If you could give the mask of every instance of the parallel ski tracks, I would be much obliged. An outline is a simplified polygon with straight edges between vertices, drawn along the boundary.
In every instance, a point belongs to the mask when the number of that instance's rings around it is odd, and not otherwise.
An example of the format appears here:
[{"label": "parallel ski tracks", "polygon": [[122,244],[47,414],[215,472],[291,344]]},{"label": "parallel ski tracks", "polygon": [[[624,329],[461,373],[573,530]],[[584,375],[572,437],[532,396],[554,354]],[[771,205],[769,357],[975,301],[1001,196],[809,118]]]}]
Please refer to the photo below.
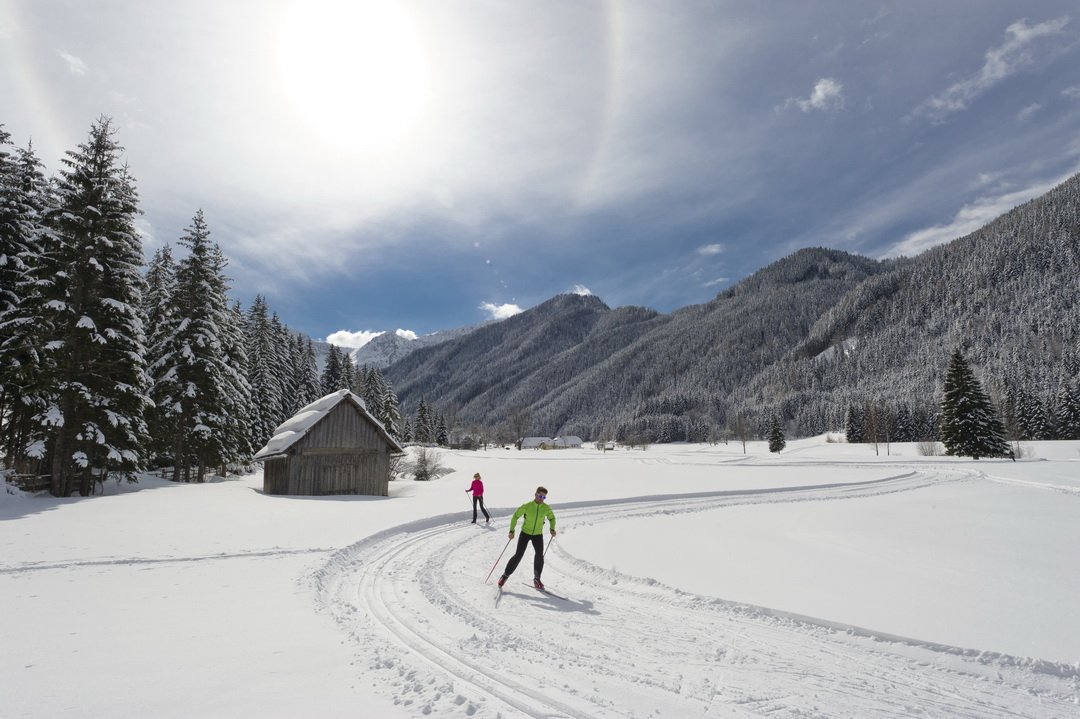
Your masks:
[{"label": "parallel ski tracks", "polygon": [[[569,597],[565,602],[528,591],[507,590],[499,608],[493,608],[494,583],[483,585],[491,559],[492,535],[445,516],[378,534],[338,552],[313,576],[317,605],[332,616],[355,645],[365,675],[414,715],[569,717],[611,717],[663,715],[816,717],[827,716],[1051,717],[1080,715],[1080,669],[934,645],[698,595],[597,567],[555,545],[545,578]],[[752,492],[721,492],[559,505],[562,526],[636,516],[688,512],[746,503],[837,500],[906,491],[962,477],[909,470],[886,480]]]}]

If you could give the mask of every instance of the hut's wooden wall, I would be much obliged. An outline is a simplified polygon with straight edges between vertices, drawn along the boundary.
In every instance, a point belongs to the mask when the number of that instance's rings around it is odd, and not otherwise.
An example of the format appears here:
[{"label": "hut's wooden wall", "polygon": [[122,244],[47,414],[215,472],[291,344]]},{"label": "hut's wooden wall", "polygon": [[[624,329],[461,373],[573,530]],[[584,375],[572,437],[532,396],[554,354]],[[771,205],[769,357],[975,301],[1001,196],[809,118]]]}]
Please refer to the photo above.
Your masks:
[{"label": "hut's wooden wall", "polygon": [[269,460],[264,462],[264,493],[274,495],[283,495],[288,493],[288,484],[289,466],[290,458],[280,458]]},{"label": "hut's wooden wall", "polygon": [[290,456],[284,459],[267,461],[264,466],[264,491],[270,494],[280,494],[313,496],[337,494],[356,494],[388,496],[390,448],[374,426],[349,402],[341,402],[304,437],[292,447]]},{"label": "hut's wooden wall", "polygon": [[[387,453],[374,450],[349,453],[305,453],[291,459],[299,466],[299,471],[293,474],[289,494],[306,495],[355,494],[386,496],[388,492],[388,467],[386,462],[380,462],[380,458],[385,458]],[[380,476],[380,465],[386,468]]]}]

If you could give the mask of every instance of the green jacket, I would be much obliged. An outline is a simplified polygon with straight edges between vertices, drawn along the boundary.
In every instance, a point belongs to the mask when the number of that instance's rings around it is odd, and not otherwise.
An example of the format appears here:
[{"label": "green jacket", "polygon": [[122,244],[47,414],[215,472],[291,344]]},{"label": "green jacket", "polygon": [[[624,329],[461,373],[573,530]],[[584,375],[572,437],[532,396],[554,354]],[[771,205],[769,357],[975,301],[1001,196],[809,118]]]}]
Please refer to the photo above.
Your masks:
[{"label": "green jacket", "polygon": [[530,500],[518,508],[512,516],[510,531],[514,532],[519,518],[525,517],[522,527],[522,533],[533,535],[542,534],[545,516],[548,520],[550,530],[554,532],[556,524],[556,518],[551,508],[545,503],[538,503],[534,500]]}]

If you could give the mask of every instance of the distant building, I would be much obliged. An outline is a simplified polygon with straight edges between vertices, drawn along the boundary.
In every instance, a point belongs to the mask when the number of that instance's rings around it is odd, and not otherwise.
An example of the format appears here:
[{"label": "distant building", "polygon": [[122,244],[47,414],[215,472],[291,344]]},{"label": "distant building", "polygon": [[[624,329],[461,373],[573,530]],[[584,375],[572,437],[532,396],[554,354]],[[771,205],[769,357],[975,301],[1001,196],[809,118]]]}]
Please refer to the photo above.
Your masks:
[{"label": "distant building", "polygon": [[404,452],[403,448],[367,410],[362,399],[346,388],[314,401],[278,427],[270,441],[253,458],[264,463],[264,493],[272,495],[291,495],[312,496],[346,494],[387,496],[390,477],[390,456]]},{"label": "distant building", "polygon": [[580,437],[572,436],[554,438],[546,437],[526,437],[521,440],[521,449],[548,449],[579,448],[583,445],[583,441]]}]

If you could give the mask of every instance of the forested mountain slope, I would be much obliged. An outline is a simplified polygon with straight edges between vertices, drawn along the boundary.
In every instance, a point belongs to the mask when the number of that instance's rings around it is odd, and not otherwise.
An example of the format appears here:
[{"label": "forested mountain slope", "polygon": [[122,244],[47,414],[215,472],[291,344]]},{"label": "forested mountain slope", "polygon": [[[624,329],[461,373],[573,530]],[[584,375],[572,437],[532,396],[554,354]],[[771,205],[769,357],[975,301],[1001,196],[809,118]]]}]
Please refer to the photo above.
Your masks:
[{"label": "forested mountain slope", "polygon": [[576,434],[593,439],[642,435],[654,441],[703,440],[734,427],[739,416],[754,429],[777,414],[795,436],[842,428],[849,407],[880,407],[897,423],[896,431],[912,440],[933,435],[942,373],[953,349],[959,347],[974,363],[1011,424],[1024,426],[1029,437],[1050,432],[1055,408],[1075,385],[1080,365],[1080,184],[1079,175],[972,234],[909,259],[878,261],[839,251],[816,248],[799,251],[763,269],[708,302],[664,315],[637,306],[612,309],[593,296],[562,295],[512,318],[435,347],[418,350],[385,371],[407,409],[423,398],[465,423],[498,428],[516,411],[529,411],[529,434]]},{"label": "forested mountain slope", "polygon": [[[979,373],[1007,419],[1020,425],[1020,435],[1037,436],[1039,423],[1051,422],[1062,396],[1080,377],[1080,176],[1075,176],[1045,195],[1020,206],[976,232],[930,250],[859,286],[819,320],[803,343],[732,396],[733,406],[778,410],[806,434],[837,426],[835,415],[851,403],[877,402],[896,409],[936,410],[942,377],[951,351],[959,347]],[[839,350],[819,354],[832,345]]]},{"label": "forested mountain slope", "polygon": [[610,353],[619,351],[641,334],[652,322],[665,320],[655,311],[629,307],[613,311],[594,296],[560,295],[536,307],[501,322],[486,325],[464,337],[430,348],[420,349],[386,369],[386,375],[406,407],[414,406],[422,396],[444,411],[450,407],[461,420],[493,426],[504,420],[513,409],[533,406],[550,390],[572,386],[580,369],[578,357],[591,364]]},{"label": "forested mountain slope", "polygon": [[609,436],[650,417],[666,414],[713,418],[727,393],[803,339],[818,317],[858,283],[885,267],[881,263],[841,252],[813,249],[801,251],[765,268],[706,305],[691,306],[666,316],[637,306],[611,309],[594,296],[561,295],[521,314],[434,348],[421,349],[385,370],[405,406],[414,406],[422,396],[465,422],[497,426],[519,407],[529,409],[532,433],[573,433],[585,436]]}]

